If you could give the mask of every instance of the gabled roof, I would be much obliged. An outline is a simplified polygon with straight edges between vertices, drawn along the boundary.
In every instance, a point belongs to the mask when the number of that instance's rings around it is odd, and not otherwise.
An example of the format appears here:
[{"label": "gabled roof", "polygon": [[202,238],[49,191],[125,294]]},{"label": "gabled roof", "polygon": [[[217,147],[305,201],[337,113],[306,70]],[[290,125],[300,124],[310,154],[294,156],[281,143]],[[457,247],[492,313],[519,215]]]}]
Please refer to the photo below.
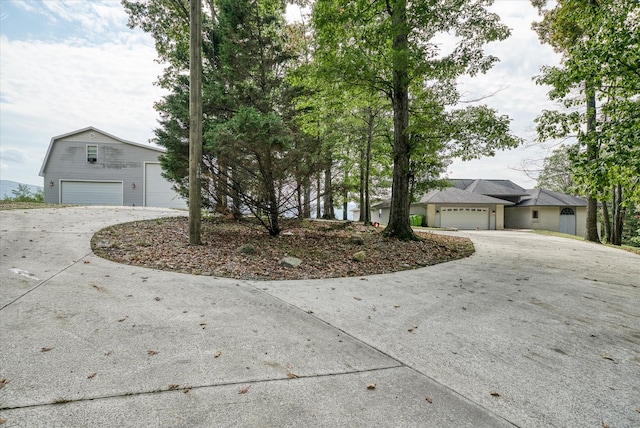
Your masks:
[{"label": "gabled roof", "polygon": [[513,205],[513,203],[508,201],[480,194],[474,193],[454,187],[450,187],[442,190],[433,190],[424,195],[420,200],[419,203],[444,204],[460,203],[469,204],[492,204]]},{"label": "gabled roof", "polygon": [[38,176],[44,176],[44,170],[46,165],[53,146],[55,142],[71,136],[89,131],[96,132],[122,143],[160,152],[165,154],[166,150],[156,147],[142,144],[122,139],[92,126],[90,126],[85,128],[74,131],[60,135],[52,137],[51,139],[45,156]]},{"label": "gabled roof", "polygon": [[515,206],[524,206],[586,206],[586,200],[582,198],[564,194],[545,189],[538,188],[527,190],[529,197],[526,197]]}]

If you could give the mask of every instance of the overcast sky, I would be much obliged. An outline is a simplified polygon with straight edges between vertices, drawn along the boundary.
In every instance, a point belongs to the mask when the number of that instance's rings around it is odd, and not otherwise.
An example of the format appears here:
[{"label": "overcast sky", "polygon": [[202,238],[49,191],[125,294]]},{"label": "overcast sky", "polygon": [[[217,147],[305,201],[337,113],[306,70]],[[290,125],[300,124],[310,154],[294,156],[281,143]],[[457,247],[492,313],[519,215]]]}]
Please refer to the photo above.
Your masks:
[{"label": "overcast sky", "polygon": [[[153,136],[158,116],[152,105],[164,94],[154,83],[162,70],[162,65],[155,62],[156,55],[151,37],[139,31],[127,28],[127,16],[118,0],[87,1],[83,0],[0,0],[0,178],[29,184],[42,185],[42,178],[38,174],[49,143],[52,137],[90,126],[96,127],[118,137],[139,143],[147,143]],[[522,147],[488,158],[467,162],[455,161],[447,171],[450,178],[490,178],[509,179],[526,188],[534,187],[536,182],[517,170],[523,162],[542,158],[548,154],[547,149],[534,142],[533,121],[542,109],[554,107],[546,98],[547,89],[533,84],[532,77],[538,74],[541,65],[557,63],[559,58],[549,47],[540,45],[530,23],[538,18],[528,0],[497,0],[493,8],[513,31],[512,37],[506,41],[490,45],[487,50],[502,60],[489,74],[465,81],[461,85],[467,99],[501,90],[484,102],[513,118],[512,131],[528,141]]]}]

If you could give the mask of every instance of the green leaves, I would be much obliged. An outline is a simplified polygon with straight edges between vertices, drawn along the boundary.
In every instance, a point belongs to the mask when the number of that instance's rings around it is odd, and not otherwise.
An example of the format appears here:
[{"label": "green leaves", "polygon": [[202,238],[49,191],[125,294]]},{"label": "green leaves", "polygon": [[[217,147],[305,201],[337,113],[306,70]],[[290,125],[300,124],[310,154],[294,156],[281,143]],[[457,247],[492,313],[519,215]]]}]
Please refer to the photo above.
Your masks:
[{"label": "green leaves", "polygon": [[[564,0],[552,9],[543,12],[543,22],[534,25],[542,40],[549,43],[565,55],[561,67],[545,67],[535,82],[552,86],[549,97],[563,102],[564,106],[571,109],[567,112],[545,111],[536,119],[538,138],[544,140],[577,137],[579,148],[572,157],[576,180],[587,194],[600,194],[615,184],[623,184],[630,190],[625,194],[630,198],[638,198],[640,170],[640,120],[637,113],[640,109],[640,24],[640,5],[637,1],[615,0],[601,0],[597,2],[586,0]],[[597,103],[595,109],[587,111],[583,108],[588,86],[594,90]],[[586,133],[584,127],[588,114],[595,114],[595,124]],[[537,6],[542,7],[545,2],[537,2]]]}]

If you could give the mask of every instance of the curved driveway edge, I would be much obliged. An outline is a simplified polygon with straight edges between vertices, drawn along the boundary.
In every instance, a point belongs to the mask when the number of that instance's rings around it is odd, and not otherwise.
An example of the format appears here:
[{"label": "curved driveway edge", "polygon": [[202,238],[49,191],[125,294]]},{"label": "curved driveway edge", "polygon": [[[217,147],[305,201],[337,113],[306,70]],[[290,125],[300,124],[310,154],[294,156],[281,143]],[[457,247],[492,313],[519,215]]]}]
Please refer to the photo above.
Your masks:
[{"label": "curved driveway edge", "polygon": [[59,209],[0,211],[0,420],[11,426],[204,426],[373,426],[494,427],[499,426],[640,427],[640,256],[589,243],[520,232],[457,232],[471,238],[478,252],[469,258],[417,270],[385,275],[327,280],[258,282],[186,275],[117,264],[92,255],[89,241],[94,231],[114,223],[185,214],[179,211],[128,207],[79,207]]}]

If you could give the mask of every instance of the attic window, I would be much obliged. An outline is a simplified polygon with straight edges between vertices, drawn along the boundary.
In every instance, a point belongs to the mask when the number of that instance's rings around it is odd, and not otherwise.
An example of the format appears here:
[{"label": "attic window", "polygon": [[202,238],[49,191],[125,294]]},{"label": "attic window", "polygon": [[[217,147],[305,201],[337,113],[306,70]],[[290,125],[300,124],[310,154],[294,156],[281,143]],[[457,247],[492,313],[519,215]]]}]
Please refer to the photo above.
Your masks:
[{"label": "attic window", "polygon": [[532,213],[532,218],[534,219],[538,219],[539,217],[538,210],[533,210]]},{"label": "attic window", "polygon": [[87,160],[89,163],[93,163],[97,162],[98,152],[98,146],[96,145],[87,145]]}]

